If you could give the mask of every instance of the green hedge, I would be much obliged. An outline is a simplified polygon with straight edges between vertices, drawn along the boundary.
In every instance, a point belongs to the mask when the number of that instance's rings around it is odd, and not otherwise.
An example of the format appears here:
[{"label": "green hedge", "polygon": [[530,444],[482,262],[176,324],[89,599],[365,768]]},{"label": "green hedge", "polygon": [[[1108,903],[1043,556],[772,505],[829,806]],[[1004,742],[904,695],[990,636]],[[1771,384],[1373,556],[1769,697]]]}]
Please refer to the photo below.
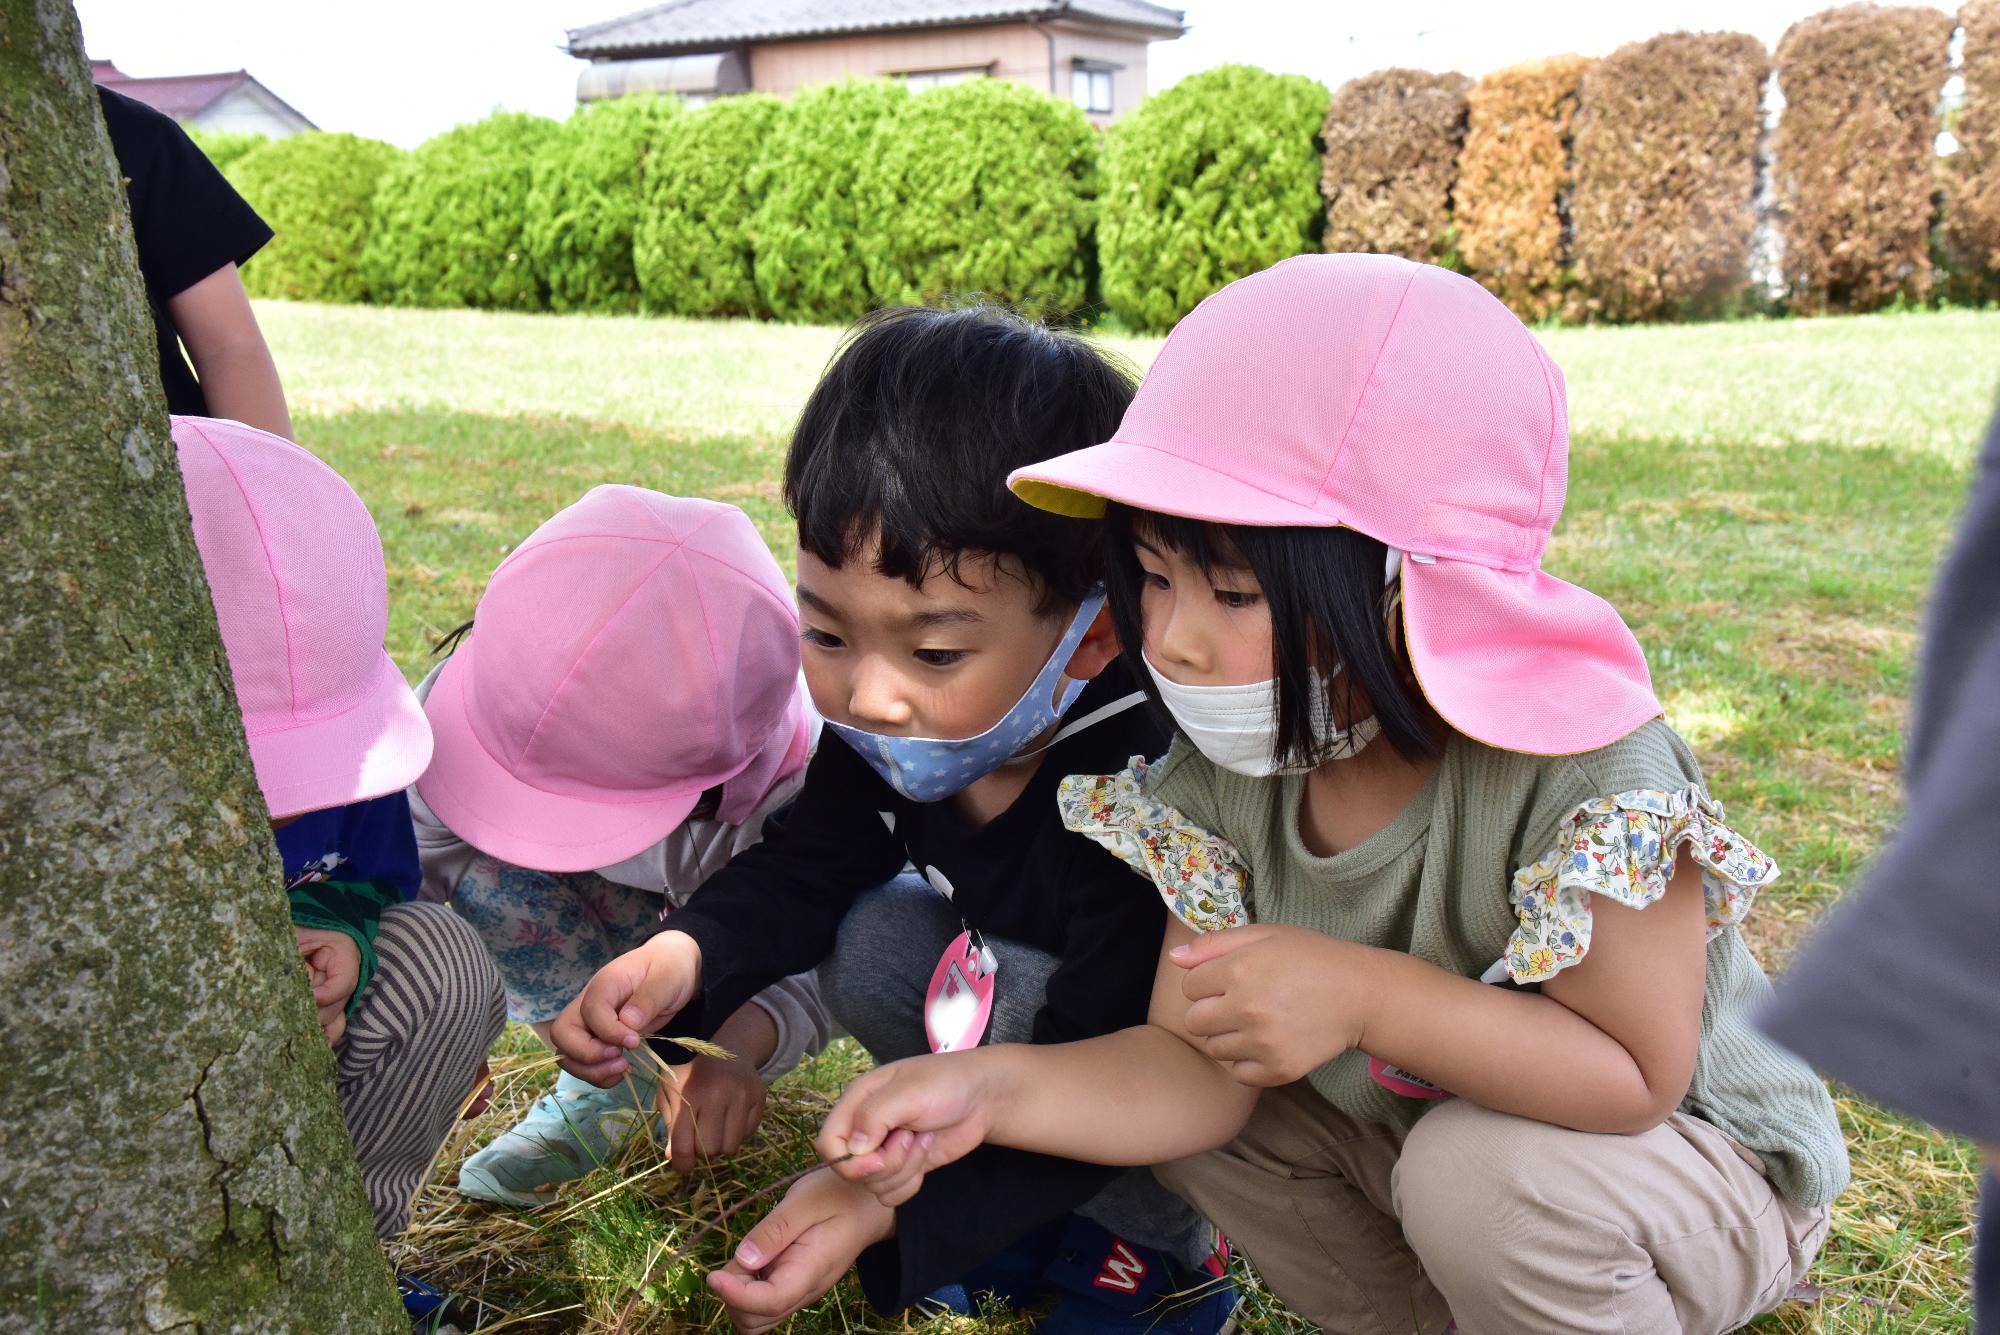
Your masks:
[{"label": "green hedge", "polygon": [[975,292],[1045,314],[1079,310],[1088,299],[1089,257],[1098,185],[1096,136],[1079,108],[1022,84],[988,77],[935,89],[908,98],[872,139],[856,186],[857,236],[874,296],[886,303],[914,302]]},{"label": "green hedge", "polygon": [[862,235],[877,223],[859,208],[855,191],[862,163],[878,131],[910,96],[903,84],[869,78],[828,85],[801,92],[785,109],[771,130],[757,169],[756,188],[762,196],[754,221],[756,286],[765,306],[777,319],[805,323],[845,323],[868,311],[874,305],[861,245]]},{"label": "green hedge", "polygon": [[1162,329],[1175,322],[1215,289],[1288,256],[1319,250],[1323,225],[1318,135],[1332,99],[1323,84],[1300,76],[1273,74],[1247,66],[1228,65],[1194,75],[1149,98],[1108,133],[1105,155],[1105,196],[1097,234],[1104,298],[1114,312],[1139,329]]},{"label": "green hedge", "polygon": [[267,137],[258,134],[189,128],[187,132],[190,137],[216,167],[225,172],[238,160],[250,152],[271,142]]},{"label": "green hedge", "polygon": [[557,122],[524,113],[506,112],[443,133],[424,143],[388,173],[376,193],[361,267],[374,299],[398,305],[535,309],[544,305],[544,292],[526,251],[523,226],[534,157],[559,132]]},{"label": "green hedge", "polygon": [[633,262],[634,235],[639,216],[643,174],[647,157],[667,122],[682,114],[679,100],[639,95],[579,107],[534,158],[523,233],[531,261],[555,311],[633,311],[639,306],[639,286]]},{"label": "green hedge", "polygon": [[644,179],[642,207],[635,234],[634,264],[645,307],[653,311],[690,316],[754,316],[762,313],[754,276],[750,221],[757,204],[752,177],[765,137],[782,109],[777,98],[763,94],[745,94],[721,99],[688,115],[671,118],[662,126]]},{"label": "green hedge", "polygon": [[384,175],[406,155],[392,144],[343,133],[308,132],[264,144],[234,161],[224,175],[270,225],[275,237],[243,270],[243,283],[251,296],[311,301],[360,302],[370,295],[360,265],[374,195]]}]

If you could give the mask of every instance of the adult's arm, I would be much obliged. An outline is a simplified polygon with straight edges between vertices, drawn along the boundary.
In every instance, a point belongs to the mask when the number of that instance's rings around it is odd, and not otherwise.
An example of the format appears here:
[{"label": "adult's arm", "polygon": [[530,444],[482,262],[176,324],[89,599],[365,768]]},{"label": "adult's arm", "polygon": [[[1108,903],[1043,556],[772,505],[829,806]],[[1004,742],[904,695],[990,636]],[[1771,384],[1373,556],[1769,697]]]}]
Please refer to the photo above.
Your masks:
[{"label": "adult's arm", "polygon": [[1960,531],[1934,591],[1906,767],[1906,811],[1902,830],[1874,865],[1860,893],[1803,947],[1761,1021],[1770,1036],[1873,1099],[1989,1145],[2000,1142],[2000,936],[2000,883],[1983,836],[2000,804],[2000,547],[2000,418],[1995,418]]}]

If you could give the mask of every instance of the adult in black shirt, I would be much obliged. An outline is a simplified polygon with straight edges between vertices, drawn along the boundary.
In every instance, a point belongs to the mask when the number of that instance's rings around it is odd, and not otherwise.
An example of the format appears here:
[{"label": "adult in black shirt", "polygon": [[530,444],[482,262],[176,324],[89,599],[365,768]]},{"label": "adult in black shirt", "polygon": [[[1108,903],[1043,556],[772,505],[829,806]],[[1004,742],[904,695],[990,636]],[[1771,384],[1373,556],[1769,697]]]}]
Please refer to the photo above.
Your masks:
[{"label": "adult in black shirt", "polygon": [[241,284],[238,268],[274,236],[271,230],[175,121],[146,105],[100,85],[98,90],[107,131],[125,183],[139,261],[156,330],[162,383],[170,414],[229,417],[291,439],[292,429],[276,369]]}]

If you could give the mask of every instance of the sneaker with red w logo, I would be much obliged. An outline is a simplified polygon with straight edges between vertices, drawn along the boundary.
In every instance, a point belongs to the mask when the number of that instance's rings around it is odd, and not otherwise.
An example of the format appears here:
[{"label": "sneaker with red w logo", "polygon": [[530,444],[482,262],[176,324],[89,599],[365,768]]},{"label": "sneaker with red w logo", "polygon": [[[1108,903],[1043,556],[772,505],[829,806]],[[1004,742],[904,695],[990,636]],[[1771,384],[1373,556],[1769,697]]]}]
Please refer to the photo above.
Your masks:
[{"label": "sneaker with red w logo", "polygon": [[1062,1298],[1038,1329],[1051,1335],[1088,1335],[1095,1332],[1159,1332],[1163,1335],[1230,1335],[1241,1293],[1227,1272],[1225,1243],[1200,1266],[1190,1266],[1164,1252],[1132,1243],[1079,1216],[1072,1216],[1044,1278]]}]

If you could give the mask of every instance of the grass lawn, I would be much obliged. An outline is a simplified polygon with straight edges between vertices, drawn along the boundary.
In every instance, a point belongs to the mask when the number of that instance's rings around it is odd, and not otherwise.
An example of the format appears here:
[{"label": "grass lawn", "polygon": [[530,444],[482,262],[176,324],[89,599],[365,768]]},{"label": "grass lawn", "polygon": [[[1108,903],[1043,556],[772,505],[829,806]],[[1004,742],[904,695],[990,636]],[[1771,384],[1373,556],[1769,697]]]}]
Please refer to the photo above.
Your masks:
[{"label": "grass lawn", "polygon": [[[1923,596],[1956,515],[1997,385],[2000,316],[1953,313],[1644,329],[1554,329],[1544,337],[1568,376],[1574,450],[1568,506],[1546,564],[1619,605],[1645,645],[1669,716],[1700,754],[1715,793],[1786,871],[1746,927],[1768,965],[1779,965],[1805,928],[1850,884],[1895,817],[1897,760]],[[825,329],[262,304],[258,309],[291,396],[299,438],[352,480],[377,517],[389,563],[392,651],[414,679],[438,634],[470,616],[493,564],[536,524],[598,482],[617,481],[730,500],[746,508],[789,568],[793,541],[775,487],[787,429],[837,336]],[[724,1206],[807,1162],[808,1128],[857,1057],[839,1048],[779,1088],[772,1119],[746,1159],[680,1181],[643,1152],[574,1186],[560,1208],[533,1217],[470,1207],[449,1190],[458,1159],[510,1122],[552,1076],[533,1039],[513,1030],[502,1044],[500,1099],[448,1149],[396,1259],[486,1302],[490,1329],[614,1328],[650,1268],[627,1329],[720,1328],[721,1314],[663,1248]],[[1767,1332],[1963,1330],[1974,1155],[1966,1148],[1853,1099],[1842,1099],[1857,1183],[1836,1206],[1833,1237],[1813,1278],[1825,1296],[1758,1323]],[[800,1331],[892,1330],[845,1285],[794,1325]],[[1246,1323],[1259,1331],[1298,1324],[1260,1297]],[[1115,346],[1143,366],[1159,342],[1130,339]],[[696,1249],[711,1264],[729,1245],[719,1231]],[[925,1323],[981,1331],[1007,1327],[999,1320]],[[755,1206],[723,1231],[739,1237]]]}]

